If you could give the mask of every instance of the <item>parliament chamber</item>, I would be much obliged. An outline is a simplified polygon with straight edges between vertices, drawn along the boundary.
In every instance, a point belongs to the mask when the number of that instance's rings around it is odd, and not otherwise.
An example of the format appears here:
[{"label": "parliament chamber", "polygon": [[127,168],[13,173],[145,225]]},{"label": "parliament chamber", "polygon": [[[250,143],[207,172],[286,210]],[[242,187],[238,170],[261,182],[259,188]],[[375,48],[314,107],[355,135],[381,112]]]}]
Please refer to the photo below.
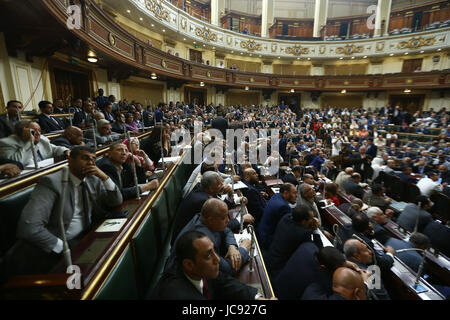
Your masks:
[{"label": "parliament chamber", "polygon": [[31,0],[0,1],[0,300],[306,300],[449,300],[450,294],[450,2],[439,0]]}]

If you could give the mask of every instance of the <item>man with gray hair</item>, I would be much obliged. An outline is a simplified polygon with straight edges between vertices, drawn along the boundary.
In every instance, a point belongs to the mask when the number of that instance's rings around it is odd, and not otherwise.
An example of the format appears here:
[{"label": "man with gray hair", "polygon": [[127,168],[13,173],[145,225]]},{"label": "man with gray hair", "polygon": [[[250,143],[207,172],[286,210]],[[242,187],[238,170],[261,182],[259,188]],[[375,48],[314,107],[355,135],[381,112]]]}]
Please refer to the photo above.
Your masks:
[{"label": "man with gray hair", "polygon": [[69,149],[64,147],[56,146],[51,143],[47,137],[41,135],[41,130],[39,124],[35,122],[27,120],[23,120],[15,124],[15,134],[9,136],[0,140],[0,157],[16,161],[22,163],[24,167],[32,167],[33,163],[32,142],[35,148],[38,162],[44,160],[65,155],[68,157],[70,153]]},{"label": "man with gray hair", "polygon": [[[103,145],[117,141],[121,139],[121,135],[116,133],[112,133],[112,127],[109,121],[108,121],[104,119],[101,119],[97,121],[97,128],[95,132],[95,134],[96,140],[98,145]],[[90,128],[92,129],[87,130],[85,134],[85,138],[90,139],[94,139],[94,132],[95,128]]]},{"label": "man with gray hair", "polygon": [[306,183],[304,183],[299,186],[299,195],[297,198],[297,206],[299,205],[303,205],[307,207],[314,212],[314,217],[318,219],[320,223],[320,225],[322,224],[321,217],[318,208],[317,204],[315,202],[315,191],[312,186]]},{"label": "man with gray hair", "polygon": [[350,178],[353,173],[353,168],[351,167],[347,167],[345,170],[340,172],[337,176],[335,182],[341,189],[344,187],[342,186],[344,182],[345,181]]},{"label": "man with gray hair", "polygon": [[[199,213],[204,203],[210,198],[218,198],[219,194],[223,194],[225,193],[232,196],[233,191],[231,187],[224,184],[224,180],[216,171],[208,171],[203,173],[200,183],[200,188],[197,190],[193,190],[181,203],[175,217],[173,234],[172,237],[172,242],[173,242],[185,225],[198,213]],[[230,219],[230,229],[235,230],[241,224],[235,219]],[[244,216],[244,222],[253,223],[254,219],[249,213]],[[228,202],[227,204],[231,207],[232,203]]]}]

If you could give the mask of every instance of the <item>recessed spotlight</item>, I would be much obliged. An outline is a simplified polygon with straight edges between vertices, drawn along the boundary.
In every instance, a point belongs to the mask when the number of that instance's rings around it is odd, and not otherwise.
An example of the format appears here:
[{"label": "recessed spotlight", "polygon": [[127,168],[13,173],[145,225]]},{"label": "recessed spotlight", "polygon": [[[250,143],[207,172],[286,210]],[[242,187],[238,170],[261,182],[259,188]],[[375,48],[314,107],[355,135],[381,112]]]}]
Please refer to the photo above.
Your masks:
[{"label": "recessed spotlight", "polygon": [[192,42],[195,44],[196,44],[196,41]]},{"label": "recessed spotlight", "polygon": [[151,27],[154,27],[154,24],[151,24]]},{"label": "recessed spotlight", "polygon": [[394,56],[394,54],[392,53],[390,54],[388,55],[390,56]]},{"label": "recessed spotlight", "polygon": [[277,58],[280,59],[280,57]]},{"label": "recessed spotlight", "polygon": [[234,51],[231,51],[231,53],[234,53]]},{"label": "recessed spotlight", "polygon": [[165,28],[164,30],[163,28],[162,32],[166,32]]},{"label": "recessed spotlight", "polygon": [[406,52],[405,51],[404,55],[408,55],[410,53]]},{"label": "recessed spotlight", "polygon": [[347,93],[346,92],[346,90],[344,89],[340,92],[343,94]]},{"label": "recessed spotlight", "polygon": [[186,41],[186,38],[183,38],[184,41]]},{"label": "recessed spotlight", "polygon": [[437,51],[441,51],[443,49],[439,48],[438,47]]},{"label": "recessed spotlight", "polygon": [[353,57],[352,55],[351,59],[355,59],[354,55]]},{"label": "recessed spotlight", "polygon": [[129,10],[127,10],[127,13],[131,13],[131,11]]},{"label": "recessed spotlight", "polygon": [[424,53],[424,50],[421,50],[420,53]]},{"label": "recessed spotlight", "polygon": [[243,55],[242,51],[240,54]]},{"label": "recessed spotlight", "polygon": [[249,56],[252,56],[252,54],[249,54]]},{"label": "recessed spotlight", "polygon": [[343,60],[343,57],[338,58],[341,60]]},{"label": "recessed spotlight", "polygon": [[409,93],[412,91],[410,89],[406,89],[405,88],[404,93]]},{"label": "recessed spotlight", "polygon": [[367,56],[366,54],[363,58],[365,58],[363,59],[367,58]]},{"label": "recessed spotlight", "polygon": [[295,91],[296,90],[292,89],[291,88],[290,93],[295,93]]},{"label": "recessed spotlight", "polygon": [[202,87],[206,85],[205,84],[204,82],[200,82],[200,86]]},{"label": "recessed spotlight", "polygon": [[142,17],[138,18],[141,20],[139,21],[143,21],[143,18]]},{"label": "recessed spotlight", "polygon": [[245,90],[248,91],[249,89],[248,85],[247,87],[246,85]]},{"label": "recessed spotlight", "polygon": [[156,80],[157,78],[157,77],[156,73],[151,73],[151,79]]},{"label": "recessed spotlight", "polygon": [[298,60],[300,60],[299,56],[297,59]]},{"label": "recessed spotlight", "polygon": [[307,58],[307,60],[311,60],[311,58]]},{"label": "recessed spotlight", "polygon": [[203,47],[206,47],[205,43],[204,45],[203,43]]}]

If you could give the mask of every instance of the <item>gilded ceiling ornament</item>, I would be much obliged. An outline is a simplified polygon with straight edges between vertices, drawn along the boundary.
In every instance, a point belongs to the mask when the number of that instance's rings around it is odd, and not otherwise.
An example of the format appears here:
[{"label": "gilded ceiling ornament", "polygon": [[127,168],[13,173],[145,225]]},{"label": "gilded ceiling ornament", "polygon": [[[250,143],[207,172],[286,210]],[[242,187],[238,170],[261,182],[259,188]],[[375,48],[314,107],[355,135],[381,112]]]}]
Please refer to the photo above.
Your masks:
[{"label": "gilded ceiling ornament", "polygon": [[161,61],[161,65],[163,68],[167,68],[167,64],[165,60],[163,60]]},{"label": "gilded ceiling ornament", "polygon": [[211,76],[211,72],[209,71],[208,70],[206,74],[209,79]]},{"label": "gilded ceiling ornament", "polygon": [[253,77],[252,77],[248,80],[252,83],[254,83],[254,81],[255,81]]},{"label": "gilded ceiling ornament", "polygon": [[162,20],[166,20],[164,21],[170,22],[170,19],[169,12],[163,8],[160,2],[159,3],[155,0],[146,0],[146,5],[147,9],[153,13],[157,19]]},{"label": "gilded ceiling ornament", "polygon": [[252,40],[247,40],[249,41],[240,41],[242,42],[240,44],[241,48],[247,49],[249,51],[260,51],[262,50],[262,46],[261,44],[257,44],[256,42]]},{"label": "gilded ceiling ornament", "polygon": [[364,50],[363,46],[358,46],[358,47],[352,44],[353,45],[347,45],[344,47],[340,47],[336,48],[336,54],[340,54],[351,55],[355,53],[362,53]]},{"label": "gilded ceiling ornament", "polygon": [[400,49],[404,49],[408,48],[413,49],[419,48],[423,46],[429,46],[433,45],[436,41],[434,37],[432,38],[427,38],[427,39],[420,37],[414,37],[407,41],[403,41],[397,44],[397,48]]},{"label": "gilded ceiling ornament", "polygon": [[203,40],[208,41],[217,42],[217,34],[214,33],[209,30],[209,28],[205,27],[202,29],[198,27],[196,27],[195,30],[195,34],[199,37],[203,38]]},{"label": "gilded ceiling ornament", "polygon": [[295,80],[294,83],[295,85],[299,85],[299,81],[297,80]]},{"label": "gilded ceiling ornament", "polygon": [[299,56],[303,54],[309,54],[309,48],[304,48],[298,45],[293,46],[295,47],[288,47],[284,50],[286,50],[286,54],[292,54],[296,56]]}]

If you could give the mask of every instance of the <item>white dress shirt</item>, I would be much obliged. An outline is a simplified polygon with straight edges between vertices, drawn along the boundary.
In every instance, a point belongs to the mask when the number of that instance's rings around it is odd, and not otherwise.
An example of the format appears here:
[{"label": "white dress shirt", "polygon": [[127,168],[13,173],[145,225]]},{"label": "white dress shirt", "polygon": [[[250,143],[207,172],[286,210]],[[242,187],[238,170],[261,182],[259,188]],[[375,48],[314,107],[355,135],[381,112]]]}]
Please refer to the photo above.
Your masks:
[{"label": "white dress shirt", "polygon": [[430,197],[431,195],[434,191],[441,192],[442,190],[442,186],[428,177],[427,177],[420,179],[416,186],[420,189],[422,195],[427,196],[425,197]]}]

